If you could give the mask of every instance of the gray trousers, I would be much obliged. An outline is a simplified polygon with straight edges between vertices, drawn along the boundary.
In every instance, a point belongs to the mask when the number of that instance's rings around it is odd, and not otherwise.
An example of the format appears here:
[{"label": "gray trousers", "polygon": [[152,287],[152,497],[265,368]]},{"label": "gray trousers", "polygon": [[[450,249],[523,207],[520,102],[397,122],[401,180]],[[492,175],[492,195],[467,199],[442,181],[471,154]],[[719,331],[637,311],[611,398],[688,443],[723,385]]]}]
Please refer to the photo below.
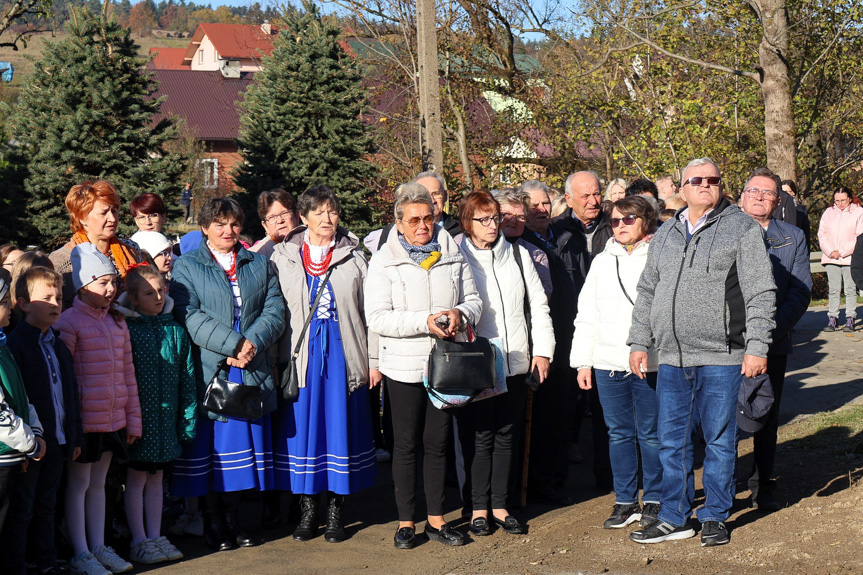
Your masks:
[{"label": "gray trousers", "polygon": [[834,264],[824,264],[827,274],[829,291],[828,298],[828,317],[839,318],[840,296],[844,282],[844,292],[846,300],[845,312],[846,318],[856,318],[857,294],[856,287],[852,278],[850,266],[845,266]]}]

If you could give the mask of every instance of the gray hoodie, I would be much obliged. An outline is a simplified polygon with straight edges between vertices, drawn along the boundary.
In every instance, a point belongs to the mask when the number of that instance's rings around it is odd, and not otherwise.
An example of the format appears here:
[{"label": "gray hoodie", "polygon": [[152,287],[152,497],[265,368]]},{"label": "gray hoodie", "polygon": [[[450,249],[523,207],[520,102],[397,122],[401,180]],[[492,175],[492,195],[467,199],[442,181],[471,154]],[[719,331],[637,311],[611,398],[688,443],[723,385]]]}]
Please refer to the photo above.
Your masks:
[{"label": "gray hoodie", "polygon": [[775,323],[775,286],[761,228],[754,220],[723,198],[703,225],[687,240],[687,225],[676,217],[660,227],[652,242],[646,265],[638,284],[638,292],[628,341],[631,351],[646,351],[653,344],[657,350],[659,363],[679,367],[742,364],[743,354],[766,357]]}]

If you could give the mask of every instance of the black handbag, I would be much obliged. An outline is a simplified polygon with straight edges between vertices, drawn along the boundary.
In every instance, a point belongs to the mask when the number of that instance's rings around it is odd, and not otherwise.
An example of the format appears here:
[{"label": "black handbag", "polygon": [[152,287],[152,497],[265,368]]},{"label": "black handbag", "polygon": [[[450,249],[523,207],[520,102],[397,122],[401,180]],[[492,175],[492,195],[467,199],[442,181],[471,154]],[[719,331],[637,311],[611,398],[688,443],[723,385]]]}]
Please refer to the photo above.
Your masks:
[{"label": "black handbag", "polygon": [[299,379],[296,361],[303,343],[303,339],[318,306],[322,294],[334,267],[330,267],[321,281],[314,301],[310,308],[306,321],[297,341],[297,343],[292,353],[290,361],[281,366],[281,375],[279,383],[281,398],[286,401],[294,401],[298,398],[299,392]]},{"label": "black handbag", "polygon": [[216,372],[207,387],[204,398],[203,407],[208,411],[224,417],[235,419],[253,420],[261,418],[263,414],[262,396],[261,389],[257,386],[234,383],[220,377],[220,373],[227,368],[227,362],[224,358],[217,366]]},{"label": "black handbag", "polygon": [[430,392],[468,394],[494,388],[496,379],[495,354],[491,343],[487,338],[474,336],[471,325],[467,323],[467,330],[469,341],[463,342],[441,339],[436,340],[428,359],[428,385]]}]

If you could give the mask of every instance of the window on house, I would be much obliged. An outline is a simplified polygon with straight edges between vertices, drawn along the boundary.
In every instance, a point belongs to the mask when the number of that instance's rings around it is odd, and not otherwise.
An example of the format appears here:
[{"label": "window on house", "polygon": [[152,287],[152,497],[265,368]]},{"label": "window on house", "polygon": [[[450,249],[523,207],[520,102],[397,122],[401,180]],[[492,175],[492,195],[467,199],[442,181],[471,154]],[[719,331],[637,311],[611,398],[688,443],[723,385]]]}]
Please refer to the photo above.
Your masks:
[{"label": "window on house", "polygon": [[203,50],[199,50],[198,55],[199,53],[199,63],[202,64],[204,63],[204,50],[202,49]]},{"label": "window on house", "polygon": [[499,180],[501,184],[511,184],[513,181],[513,171],[512,167],[508,165],[505,165],[501,167],[499,175]]},{"label": "window on house", "polygon": [[199,167],[201,170],[203,188],[208,189],[218,188],[218,159],[203,159],[198,162]]}]

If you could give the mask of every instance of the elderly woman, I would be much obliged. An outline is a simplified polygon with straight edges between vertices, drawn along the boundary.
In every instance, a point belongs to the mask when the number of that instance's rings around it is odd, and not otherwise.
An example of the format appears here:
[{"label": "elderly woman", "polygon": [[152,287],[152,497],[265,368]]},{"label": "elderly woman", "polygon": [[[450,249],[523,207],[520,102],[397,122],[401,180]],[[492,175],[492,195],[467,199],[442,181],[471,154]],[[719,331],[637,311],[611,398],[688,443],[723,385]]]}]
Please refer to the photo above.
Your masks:
[{"label": "elderly woman", "polygon": [[278,188],[260,193],[257,202],[257,211],[266,234],[266,237],[257,242],[249,250],[258,253],[271,259],[276,246],[283,241],[290,231],[299,224],[295,208],[296,203],[293,196],[285,190]]},{"label": "elderly woman", "polygon": [[[273,256],[290,316],[290,334],[280,341],[281,364],[287,365],[302,336],[296,361],[299,380],[299,397],[281,409],[275,452],[276,487],[300,495],[301,520],[293,534],[295,540],[306,541],[315,536],[318,524],[318,499],[323,492],[328,498],[325,538],[326,542],[342,542],[345,536],[340,512],[345,496],[373,485],[376,474],[376,463],[368,401],[368,386],[378,384],[382,378],[375,361],[369,362],[367,331],[363,311],[363,283],[366,277],[367,263],[356,236],[339,225],[340,202],[334,192],[324,185],[305,190],[297,202],[303,225],[296,228],[276,248]],[[320,292],[321,296],[316,308],[310,309]]]},{"label": "elderly woman", "polygon": [[[647,197],[631,196],[615,201],[611,222],[614,236],[608,240],[604,250],[594,259],[579,297],[573,344],[571,349],[570,366],[577,369],[578,385],[585,390],[592,389],[594,373],[605,422],[609,429],[609,449],[616,499],[612,514],[604,524],[605,529],[621,528],[641,519],[643,527],[655,520],[659,510],[662,477],[657,430],[656,362],[653,350],[649,353],[648,372],[643,380],[629,371],[629,349],[626,343],[631,325],[631,315],[638,292],[636,288],[646,261],[652,235],[656,228],[656,212]],[[641,464],[643,481],[642,508],[638,500],[638,480],[639,458]]]},{"label": "elderly woman", "polygon": [[73,234],[72,239],[63,246],[49,255],[55,270],[63,275],[63,308],[68,309],[71,305],[75,295],[72,278],[71,251],[77,245],[83,243],[92,243],[111,260],[120,278],[124,278],[131,265],[140,262],[140,252],[137,245],[127,240],[117,238],[116,233],[119,220],[118,216],[121,200],[116,188],[106,180],[84,182],[71,188],[65,200],[65,204],[70,216],[70,223]]},{"label": "elderly woman", "polygon": [[[482,305],[468,264],[450,235],[442,228],[434,224],[434,204],[428,190],[420,184],[403,184],[397,189],[394,209],[397,233],[391,233],[383,247],[372,257],[365,285],[366,313],[369,329],[380,336],[377,354],[380,371],[385,375],[392,409],[394,444],[392,467],[400,525],[394,538],[395,548],[410,549],[416,545],[414,513],[417,457],[421,442],[423,446],[424,483],[428,517],[425,532],[429,538],[448,545],[463,545],[464,537],[444,521],[443,513],[447,442],[451,427],[451,414],[434,408],[423,386],[423,362],[429,355],[435,338],[455,337],[465,320],[475,325],[482,312]],[[445,328],[435,324],[440,317]]]},{"label": "elderly woman", "polygon": [[604,201],[616,202],[619,199],[624,198],[628,184],[626,180],[622,178],[617,178],[610,181],[607,186],[603,196]]},{"label": "elderly woman", "polygon": [[[199,398],[203,396],[208,383],[216,373],[234,383],[258,386],[262,391],[263,417],[253,420],[227,419],[208,412],[209,417],[199,417],[194,441],[186,445],[174,466],[172,493],[178,496],[206,496],[205,533],[207,544],[215,550],[254,546],[260,541],[241,530],[237,516],[240,491],[271,489],[273,484],[272,438],[269,416],[277,407],[277,396],[268,351],[285,329],[285,310],[275,272],[266,258],[243,249],[238,240],[243,222],[243,212],[236,200],[215,198],[205,202],[197,218],[205,239],[196,250],[183,254],[174,267],[171,284],[175,318],[188,330],[192,342],[200,352],[195,354]],[[228,369],[221,368],[225,359]]]},{"label": "elderly woman", "polygon": [[167,217],[167,209],[162,199],[159,195],[152,193],[145,193],[134,198],[130,204],[130,211],[134,219],[136,225],[140,231],[161,232]]},{"label": "elderly woman", "polygon": [[550,296],[553,290],[550,268],[547,254],[540,248],[522,239],[531,202],[530,193],[516,189],[507,189],[496,193],[494,197],[499,204],[501,218],[499,231],[511,244],[517,244],[528,252],[532,260],[545,292],[546,296]]},{"label": "elderly woman", "polygon": [[507,393],[467,405],[456,413],[460,438],[472,489],[472,516],[469,529],[475,536],[491,535],[493,522],[509,534],[526,534],[526,527],[507,512],[506,505],[514,449],[519,429],[523,426],[527,374],[540,383],[546,379],[555,347],[555,340],[546,296],[528,251],[510,243],[500,232],[501,205],[487,192],[473,192],[461,199],[459,211],[462,228],[466,234],[460,248],[469,264],[483,305],[483,312],[476,326],[477,335],[498,340],[505,355]]}]

